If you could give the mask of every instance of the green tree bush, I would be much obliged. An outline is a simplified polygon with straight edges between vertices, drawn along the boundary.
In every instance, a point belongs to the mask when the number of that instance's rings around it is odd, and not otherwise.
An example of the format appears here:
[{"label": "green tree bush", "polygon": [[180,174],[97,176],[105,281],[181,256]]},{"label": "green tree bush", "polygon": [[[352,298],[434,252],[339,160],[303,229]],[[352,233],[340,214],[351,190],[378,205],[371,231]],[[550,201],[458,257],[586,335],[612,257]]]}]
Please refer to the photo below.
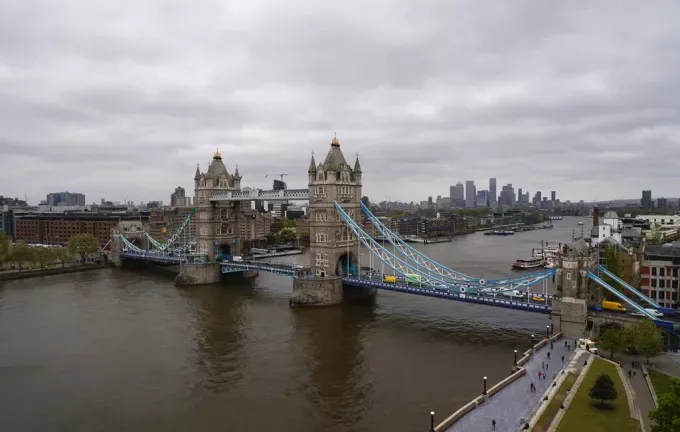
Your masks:
[{"label": "green tree bush", "polygon": [[600,400],[600,406],[605,406],[607,401],[612,401],[617,398],[617,394],[616,389],[614,383],[612,379],[609,375],[602,373],[597,378],[593,385],[589,391],[589,395],[591,399]]},{"label": "green tree bush", "polygon": [[671,379],[671,385],[672,387],[671,392],[662,394],[658,399],[658,405],[657,409],[649,411],[649,417],[654,423],[652,426],[652,432],[680,432],[680,379]]},{"label": "green tree bush", "polygon": [[69,239],[68,246],[69,251],[76,257],[80,257],[81,262],[84,262],[87,256],[98,252],[99,244],[96,238],[92,234],[84,233],[73,236]]},{"label": "green tree bush", "polygon": [[658,355],[661,354],[663,347],[663,335],[661,332],[652,321],[648,319],[644,319],[635,325],[632,331],[632,342],[636,351],[646,357],[646,362],[649,363],[649,359]]},{"label": "green tree bush", "polygon": [[612,328],[614,327],[606,329],[601,333],[599,343],[599,348],[610,352],[610,359],[614,359],[614,354],[625,350],[627,343],[627,331],[624,327]]}]

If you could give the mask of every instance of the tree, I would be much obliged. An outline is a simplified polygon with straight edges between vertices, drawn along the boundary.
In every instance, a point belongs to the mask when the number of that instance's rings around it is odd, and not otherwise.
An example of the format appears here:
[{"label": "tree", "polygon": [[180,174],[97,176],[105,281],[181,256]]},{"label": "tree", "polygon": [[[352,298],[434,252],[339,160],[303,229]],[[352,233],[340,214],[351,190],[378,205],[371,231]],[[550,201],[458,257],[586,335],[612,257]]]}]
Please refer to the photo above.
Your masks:
[{"label": "tree", "polygon": [[74,257],[68,249],[64,248],[56,248],[55,251],[55,259],[59,261],[61,264],[63,269],[63,266],[64,268],[66,263],[71,263],[74,261]]},{"label": "tree", "polygon": [[600,405],[604,406],[606,401],[612,401],[617,398],[617,394],[614,383],[610,376],[602,372],[597,378],[593,385],[589,391],[589,395],[591,399],[600,400]]},{"label": "tree", "polygon": [[83,234],[79,234],[74,236],[69,239],[68,246],[69,251],[75,256],[80,258],[81,262],[84,262],[87,256],[98,252],[99,244],[96,238],[91,234],[85,233]]},{"label": "tree", "polygon": [[296,231],[292,228],[282,228],[279,232],[279,238],[283,241],[292,241],[296,239],[297,235],[296,236]]},{"label": "tree", "polygon": [[614,359],[614,353],[621,352],[626,348],[627,338],[627,330],[622,327],[617,328],[608,328],[603,331],[600,336],[599,347],[600,348],[610,353],[610,359]]},{"label": "tree", "polygon": [[662,352],[663,346],[662,333],[651,320],[645,319],[636,324],[633,330],[633,335],[632,339],[635,350],[646,357],[647,364],[649,363],[649,359],[658,355]]},{"label": "tree", "polygon": [[12,248],[12,261],[17,264],[21,271],[24,263],[31,262],[33,261],[33,253],[32,248],[29,247],[27,243],[23,242],[17,242]]},{"label": "tree", "polygon": [[11,238],[4,233],[0,233],[0,268],[6,262],[11,261]]},{"label": "tree", "polygon": [[[618,250],[616,245],[611,244],[606,246],[605,253],[605,260],[604,267],[610,272],[617,277],[621,279],[621,272],[617,258],[618,258]],[[603,280],[611,285],[614,282],[610,278],[603,274]],[[614,284],[614,286],[618,287],[618,284]],[[618,289],[621,290],[621,288]]]},{"label": "tree", "polygon": [[41,247],[37,248],[34,248],[34,260],[40,264],[41,271],[43,270],[45,264],[48,264],[55,260],[55,255],[54,248],[48,248]]},{"label": "tree", "polygon": [[654,423],[652,426],[652,432],[680,432],[680,379],[671,379],[671,391],[663,394],[658,398],[658,409],[649,411],[649,417]]}]

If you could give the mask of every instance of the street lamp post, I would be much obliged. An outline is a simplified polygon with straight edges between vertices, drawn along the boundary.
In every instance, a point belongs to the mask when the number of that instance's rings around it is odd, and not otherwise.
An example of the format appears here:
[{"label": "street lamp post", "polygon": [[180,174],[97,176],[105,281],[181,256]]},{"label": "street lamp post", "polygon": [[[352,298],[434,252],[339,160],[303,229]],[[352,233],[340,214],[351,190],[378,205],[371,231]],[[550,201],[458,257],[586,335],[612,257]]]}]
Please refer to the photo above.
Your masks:
[{"label": "street lamp post", "polygon": [[487,395],[487,378],[485,375],[483,378],[483,395]]},{"label": "street lamp post", "polygon": [[517,351],[515,348],[514,353],[514,365],[517,366]]},{"label": "street lamp post", "polygon": [[534,349],[535,341],[535,337],[532,333],[531,338],[531,347],[532,351]]},{"label": "street lamp post", "polygon": [[548,325],[546,325],[546,339],[549,339],[550,337],[550,326]]},{"label": "street lamp post", "polygon": [[435,413],[436,412],[432,411],[430,413],[430,432],[435,432],[434,423],[434,419]]}]

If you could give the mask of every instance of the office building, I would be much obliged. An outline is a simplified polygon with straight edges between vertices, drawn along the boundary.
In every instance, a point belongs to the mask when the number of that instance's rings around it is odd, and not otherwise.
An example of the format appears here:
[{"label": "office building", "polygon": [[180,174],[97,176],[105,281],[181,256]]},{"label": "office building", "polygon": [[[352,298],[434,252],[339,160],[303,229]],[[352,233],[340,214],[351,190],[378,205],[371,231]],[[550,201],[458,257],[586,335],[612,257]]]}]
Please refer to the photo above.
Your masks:
[{"label": "office building", "polygon": [[521,205],[523,202],[523,190],[522,188],[518,188],[517,197],[517,203]]},{"label": "office building", "polygon": [[476,192],[476,188],[473,180],[467,180],[465,183],[465,206],[469,208],[475,207]]},{"label": "office building", "polygon": [[511,206],[515,204],[516,200],[514,189],[511,183],[503,186],[500,194],[499,201],[499,205],[506,206]]},{"label": "office building", "polygon": [[49,206],[85,206],[85,198],[84,194],[79,193],[61,192],[56,193],[49,193],[46,198],[46,204]]},{"label": "office building", "polygon": [[450,196],[451,202],[453,206],[462,207],[465,205],[465,190],[464,186],[460,181],[454,186],[450,186]]},{"label": "office building", "polygon": [[497,182],[496,178],[490,178],[489,181],[489,188],[488,201],[491,203],[496,203],[498,198],[497,193]]},{"label": "office building", "polygon": [[657,201],[657,208],[660,209],[667,209],[668,207],[668,202],[666,198],[658,198]]},{"label": "office building", "polygon": [[652,191],[650,190],[643,190],[642,193],[641,203],[641,207],[644,209],[649,209],[653,208],[652,197]]},{"label": "office building", "polygon": [[477,191],[476,198],[476,206],[479,207],[487,207],[489,204],[489,191],[485,190],[479,190],[481,191]]},{"label": "office building", "polygon": [[677,242],[671,245],[650,245],[646,246],[642,263],[640,268],[641,286],[640,284],[641,292],[657,302],[662,307],[678,309],[678,298],[680,295],[679,283],[680,275],[680,243]]},{"label": "office building", "polygon": [[188,207],[187,202],[187,198],[185,193],[185,189],[182,187],[177,187],[171,195],[170,200],[170,207],[177,207],[179,208]]},{"label": "office building", "polygon": [[556,200],[556,191],[551,191],[551,202],[554,204]]}]

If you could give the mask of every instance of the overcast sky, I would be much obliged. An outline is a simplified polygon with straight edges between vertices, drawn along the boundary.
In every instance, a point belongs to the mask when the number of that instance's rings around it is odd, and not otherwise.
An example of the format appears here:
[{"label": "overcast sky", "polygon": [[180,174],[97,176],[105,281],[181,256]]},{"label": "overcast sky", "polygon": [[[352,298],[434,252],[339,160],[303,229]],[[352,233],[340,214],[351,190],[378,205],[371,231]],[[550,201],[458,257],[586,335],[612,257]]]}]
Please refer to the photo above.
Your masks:
[{"label": "overcast sky", "polygon": [[488,188],[488,177],[497,177],[499,186],[508,182],[531,192],[556,190],[561,199],[638,198],[642,189],[653,189],[653,197],[680,195],[680,2],[588,1],[318,0],[156,0],[134,1],[105,0],[0,1],[0,195],[44,199],[46,193],[66,190],[85,193],[87,200],[169,200],[169,194],[179,185],[191,190],[197,161],[203,171],[218,146],[231,173],[237,163],[245,186],[270,187],[264,174],[286,172],[289,187],[306,187],[310,152],[323,159],[335,131],[350,164],[358,151],[364,173],[364,193],[374,200],[424,200],[429,195],[448,195],[448,185],[471,179],[481,188]]}]

